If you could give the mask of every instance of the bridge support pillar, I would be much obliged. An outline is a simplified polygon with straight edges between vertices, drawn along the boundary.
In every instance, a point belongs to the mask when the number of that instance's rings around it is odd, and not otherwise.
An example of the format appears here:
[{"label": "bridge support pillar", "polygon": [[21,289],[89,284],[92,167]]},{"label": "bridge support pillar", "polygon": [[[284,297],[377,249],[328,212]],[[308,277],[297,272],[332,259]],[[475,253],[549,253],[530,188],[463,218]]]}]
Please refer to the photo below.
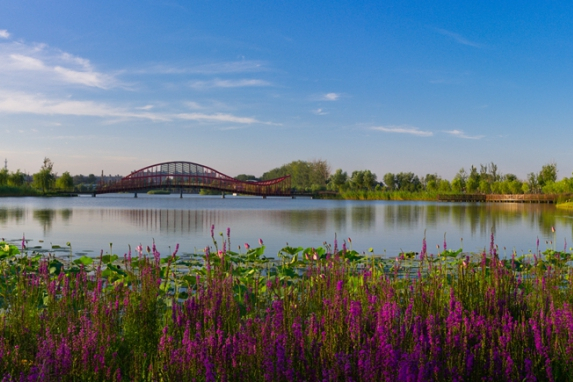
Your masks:
[{"label": "bridge support pillar", "polygon": [[222,196],[222,198],[225,199],[225,194],[223,191]]},{"label": "bridge support pillar", "polygon": [[266,199],[266,195],[263,195],[262,198],[265,199]]},{"label": "bridge support pillar", "polygon": [[92,195],[92,197],[96,197],[96,193],[94,192]]},{"label": "bridge support pillar", "polygon": [[134,193],[134,198],[137,198],[137,192]]},{"label": "bridge support pillar", "polygon": [[180,192],[180,198],[183,198],[183,190],[181,187]]}]

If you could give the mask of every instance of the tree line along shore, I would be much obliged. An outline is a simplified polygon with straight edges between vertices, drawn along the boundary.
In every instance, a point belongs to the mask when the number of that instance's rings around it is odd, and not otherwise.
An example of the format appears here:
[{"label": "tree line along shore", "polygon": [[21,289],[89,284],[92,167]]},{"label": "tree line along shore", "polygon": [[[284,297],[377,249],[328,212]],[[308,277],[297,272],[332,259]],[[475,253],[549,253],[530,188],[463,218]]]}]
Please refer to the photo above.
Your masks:
[{"label": "tree line along shore", "polygon": [[[495,163],[470,167],[467,171],[464,167],[449,181],[436,173],[419,176],[412,172],[386,173],[380,178],[370,170],[356,170],[351,173],[338,169],[332,172],[329,163],[324,160],[303,161],[298,160],[273,169],[258,177],[246,174],[237,175],[236,179],[244,181],[261,181],[290,175],[292,191],[319,194],[323,192],[323,197],[364,200],[438,200],[438,195],[451,194],[557,194],[563,195],[573,194],[573,177],[557,179],[558,171],[556,162],[543,165],[539,172],[530,172],[525,179],[519,179],[516,175],[509,173],[503,174]],[[93,174],[73,176],[67,171],[59,175],[53,171],[54,164],[49,158],[45,158],[40,170],[32,175],[23,174],[20,170],[11,173],[5,168],[0,171],[0,196],[37,196],[65,192],[88,192],[95,189],[102,178]],[[109,176],[104,177],[108,181],[112,178],[122,179],[120,175]],[[208,190],[200,190],[204,193],[213,193]]]}]

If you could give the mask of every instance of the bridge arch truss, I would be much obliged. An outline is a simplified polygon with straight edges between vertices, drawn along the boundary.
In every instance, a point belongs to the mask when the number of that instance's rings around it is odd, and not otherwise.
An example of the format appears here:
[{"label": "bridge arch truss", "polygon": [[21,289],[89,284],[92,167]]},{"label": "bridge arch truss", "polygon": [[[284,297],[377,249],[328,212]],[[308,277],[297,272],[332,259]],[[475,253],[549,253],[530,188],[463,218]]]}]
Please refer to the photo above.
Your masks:
[{"label": "bridge arch truss", "polygon": [[225,192],[250,195],[269,196],[291,196],[291,182],[290,175],[265,181],[251,182],[240,181],[209,167],[197,163],[181,161],[154,164],[133,172],[116,182],[101,182],[96,191],[97,194],[124,192],[133,192],[156,189],[195,189],[199,188],[217,190]]}]

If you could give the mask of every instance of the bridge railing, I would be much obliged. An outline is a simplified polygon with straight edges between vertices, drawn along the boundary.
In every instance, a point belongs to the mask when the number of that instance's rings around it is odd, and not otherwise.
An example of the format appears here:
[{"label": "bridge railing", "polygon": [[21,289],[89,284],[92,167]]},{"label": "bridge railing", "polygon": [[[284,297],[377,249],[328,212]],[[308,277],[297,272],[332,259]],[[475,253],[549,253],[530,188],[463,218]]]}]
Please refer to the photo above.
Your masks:
[{"label": "bridge railing", "polygon": [[245,182],[234,179],[226,179],[218,176],[208,175],[197,176],[189,175],[150,175],[152,176],[131,177],[127,177],[115,182],[101,183],[96,192],[101,193],[128,192],[146,189],[161,188],[205,188],[218,190],[226,192],[256,195],[291,195],[290,182],[290,176],[284,177],[262,182]]}]

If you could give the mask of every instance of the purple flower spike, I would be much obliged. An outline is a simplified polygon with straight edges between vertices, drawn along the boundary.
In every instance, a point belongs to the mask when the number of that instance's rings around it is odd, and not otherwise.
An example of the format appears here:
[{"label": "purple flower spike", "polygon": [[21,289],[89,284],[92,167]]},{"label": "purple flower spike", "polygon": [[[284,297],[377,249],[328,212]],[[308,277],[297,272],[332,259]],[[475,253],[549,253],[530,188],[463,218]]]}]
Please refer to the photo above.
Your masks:
[{"label": "purple flower spike", "polygon": [[260,246],[263,246],[263,240],[261,239],[259,239],[259,242]]}]

